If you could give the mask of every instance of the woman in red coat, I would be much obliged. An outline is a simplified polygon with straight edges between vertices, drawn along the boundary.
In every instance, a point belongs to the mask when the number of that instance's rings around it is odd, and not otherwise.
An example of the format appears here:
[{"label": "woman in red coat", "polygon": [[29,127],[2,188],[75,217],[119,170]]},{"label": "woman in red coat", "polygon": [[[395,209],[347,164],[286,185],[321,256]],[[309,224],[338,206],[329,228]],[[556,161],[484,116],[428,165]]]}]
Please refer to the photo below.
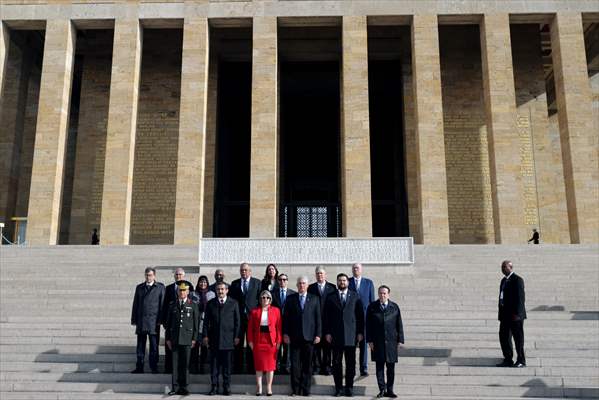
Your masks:
[{"label": "woman in red coat", "polygon": [[280,311],[277,307],[271,306],[272,300],[271,293],[267,290],[263,290],[260,295],[260,305],[251,311],[249,316],[247,337],[249,346],[253,350],[254,366],[256,373],[256,395],[262,395],[262,374],[266,375],[267,392],[267,396],[272,396],[272,385],[273,377],[276,366],[277,353],[282,341],[282,321]]}]

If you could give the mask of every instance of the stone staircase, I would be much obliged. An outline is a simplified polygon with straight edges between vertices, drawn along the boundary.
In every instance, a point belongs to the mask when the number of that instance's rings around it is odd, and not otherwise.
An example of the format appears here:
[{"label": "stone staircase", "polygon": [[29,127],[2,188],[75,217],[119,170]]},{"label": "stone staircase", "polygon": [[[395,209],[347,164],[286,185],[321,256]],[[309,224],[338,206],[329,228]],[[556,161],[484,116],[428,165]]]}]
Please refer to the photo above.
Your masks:
[{"label": "stone staircase", "polygon": [[[416,264],[412,267],[366,267],[365,274],[379,284],[391,286],[391,298],[401,306],[407,343],[396,369],[396,392],[403,398],[470,399],[549,398],[599,398],[599,246],[464,246],[454,245],[442,247],[415,246]],[[171,283],[173,266],[187,266],[188,277],[195,283],[198,277],[197,252],[193,247],[158,246],[101,247],[95,246],[14,247],[1,246],[0,254],[0,399],[159,399],[168,391],[170,375],[129,375],[135,364],[135,335],[130,323],[130,310],[134,286],[143,280],[143,267],[158,266],[158,281]],[[528,367],[523,369],[495,368],[501,357],[498,340],[497,301],[501,261],[507,257],[514,262],[516,272],[525,278],[528,319],[525,323],[525,343]],[[254,376],[233,376],[234,398],[254,397]],[[356,380],[356,398],[372,398],[378,392],[372,364],[370,377]],[[332,395],[332,377],[314,376],[313,394],[326,398]],[[199,398],[209,389],[209,376],[192,374],[191,398]],[[275,376],[275,398],[288,398],[288,376]],[[301,273],[313,277],[313,266],[280,267],[293,280]],[[350,272],[349,266],[327,268],[330,280],[340,271]],[[226,269],[228,282],[238,276],[235,266]],[[262,277],[264,266],[254,266],[254,276]],[[213,268],[203,266],[201,272],[212,277]]]}]

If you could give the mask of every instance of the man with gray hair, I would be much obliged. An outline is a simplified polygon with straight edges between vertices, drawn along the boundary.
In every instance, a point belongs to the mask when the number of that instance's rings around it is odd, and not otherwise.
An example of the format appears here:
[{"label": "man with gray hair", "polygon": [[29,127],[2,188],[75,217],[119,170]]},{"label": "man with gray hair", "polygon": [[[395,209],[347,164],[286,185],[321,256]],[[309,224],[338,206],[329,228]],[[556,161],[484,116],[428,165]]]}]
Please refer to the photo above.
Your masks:
[{"label": "man with gray hair", "polygon": [[[181,283],[186,283],[189,288],[189,293],[193,293],[194,289],[192,283],[185,279],[185,272],[183,268],[179,267],[175,269],[174,276],[174,282],[166,287],[165,291],[163,312],[162,315],[162,325],[166,328],[169,304],[178,298],[178,285]],[[165,374],[172,374],[172,353],[165,342]]]},{"label": "man with gray hair", "polygon": [[[329,294],[336,292],[336,286],[326,280],[326,269],[322,266],[317,266],[315,269],[315,274],[316,282],[309,285],[308,292],[316,296],[320,300],[321,316],[323,316],[324,312],[324,306],[325,300]],[[332,347],[324,340],[315,346],[313,360],[315,374],[317,370],[322,375],[330,375],[332,371]],[[321,324],[325,324],[323,320]]]},{"label": "man with gray hair", "polygon": [[322,335],[322,321],[318,297],[307,292],[308,286],[308,279],[305,275],[297,278],[297,293],[290,294],[285,303],[283,318],[283,342],[290,345],[291,367],[291,396],[301,395],[310,396],[312,370],[311,370],[313,346],[318,344]]}]

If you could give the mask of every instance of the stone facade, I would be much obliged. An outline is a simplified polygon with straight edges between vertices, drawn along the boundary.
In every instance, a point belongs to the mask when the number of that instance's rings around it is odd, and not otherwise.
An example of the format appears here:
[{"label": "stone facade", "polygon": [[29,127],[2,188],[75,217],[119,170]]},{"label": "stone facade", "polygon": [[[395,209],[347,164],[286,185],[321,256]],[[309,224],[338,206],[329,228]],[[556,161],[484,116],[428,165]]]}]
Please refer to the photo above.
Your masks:
[{"label": "stone facade", "polygon": [[[402,26],[396,50],[401,64],[403,154],[409,230],[416,243],[439,244],[449,243],[488,244],[524,243],[533,228],[539,228],[544,243],[595,243],[599,241],[598,94],[596,36],[590,26],[599,24],[599,8],[592,0],[521,2],[471,1],[463,2],[436,2],[432,8],[421,2],[315,0],[308,9],[304,1],[134,1],[119,5],[93,1],[78,1],[66,6],[44,1],[13,0],[3,5],[0,38],[0,161],[0,220],[7,221],[13,216],[27,216],[30,244],[87,244],[92,228],[100,228],[102,244],[196,244],[200,237],[211,237],[219,217],[215,212],[219,131],[217,112],[219,99],[219,63],[234,60],[239,38],[219,33],[228,53],[212,53],[211,29],[244,28],[252,35],[251,153],[248,220],[250,237],[273,238],[279,234],[281,181],[279,76],[281,28],[322,27],[339,29],[338,52],[323,40],[310,49],[303,40],[300,58],[326,49],[319,57],[340,62],[340,200],[343,237],[373,237],[368,73],[370,26]],[[70,103],[78,35],[102,28],[114,40],[101,42],[109,49],[76,54],[82,57],[78,114]],[[42,32],[43,51],[16,45],[20,31]],[[543,57],[542,29],[550,32],[551,58]],[[551,106],[547,87],[554,77],[556,106]]]}]

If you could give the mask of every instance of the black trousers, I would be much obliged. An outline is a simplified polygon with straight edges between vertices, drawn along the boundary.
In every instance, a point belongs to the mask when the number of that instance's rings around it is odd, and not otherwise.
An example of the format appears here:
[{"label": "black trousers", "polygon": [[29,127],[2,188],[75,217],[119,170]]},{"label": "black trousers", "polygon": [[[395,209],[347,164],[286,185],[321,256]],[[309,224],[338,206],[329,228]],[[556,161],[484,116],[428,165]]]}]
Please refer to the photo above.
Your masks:
[{"label": "black trousers", "polygon": [[[393,392],[394,379],[395,375],[394,376],[395,363],[390,363],[386,362],[376,361],[376,373],[377,383],[380,391]],[[385,375],[384,371],[386,365],[387,370],[386,377],[387,379],[385,383]]]},{"label": "black trousers", "polygon": [[296,394],[301,394],[306,395],[310,394],[312,374],[312,359],[314,347],[313,342],[302,340],[302,341],[290,343],[289,348],[291,363],[290,379],[292,392]]},{"label": "black trousers", "polygon": [[233,350],[219,350],[210,348],[209,353],[211,376],[211,385],[218,387],[219,383],[219,374],[222,374],[223,378],[223,389],[228,390],[230,387],[231,368],[232,360]]},{"label": "black trousers", "polygon": [[331,355],[332,351],[331,344],[327,342],[323,339],[317,344],[316,344],[314,349],[313,364],[314,371],[324,372],[331,369],[331,365],[332,359]]},{"label": "black trousers", "polygon": [[506,320],[500,321],[499,336],[500,343],[504,358],[506,360],[512,361],[513,359],[512,336],[514,339],[517,356],[517,362],[524,364],[526,364],[524,349],[524,343],[523,320],[516,321]]},{"label": "black trousers", "polygon": [[288,344],[282,343],[277,353],[277,369],[280,371],[285,370],[289,370],[290,366],[290,360],[289,353],[290,349]]},{"label": "black trousers", "polygon": [[191,350],[191,346],[183,345],[173,345],[172,354],[172,390],[185,389],[187,388],[189,381],[189,363]]},{"label": "black trousers", "polygon": [[137,340],[136,353],[137,357],[136,368],[142,370],[143,370],[145,357],[146,345],[149,336],[149,362],[151,370],[154,371],[158,369],[159,351],[159,334],[137,334]]},{"label": "black trousers", "polygon": [[342,361],[345,357],[345,387],[348,389],[352,389],[356,370],[355,366],[356,362],[355,358],[356,348],[355,346],[350,346],[338,347],[336,346],[332,348],[332,368],[336,391],[343,388],[343,380]]},{"label": "black trousers", "polygon": [[248,321],[247,321],[246,317],[242,317],[240,325],[240,340],[239,345],[235,346],[234,357],[234,371],[239,374],[245,372],[249,374],[255,374],[253,358],[253,353],[249,346],[246,347],[247,342],[246,338],[247,334]]}]

